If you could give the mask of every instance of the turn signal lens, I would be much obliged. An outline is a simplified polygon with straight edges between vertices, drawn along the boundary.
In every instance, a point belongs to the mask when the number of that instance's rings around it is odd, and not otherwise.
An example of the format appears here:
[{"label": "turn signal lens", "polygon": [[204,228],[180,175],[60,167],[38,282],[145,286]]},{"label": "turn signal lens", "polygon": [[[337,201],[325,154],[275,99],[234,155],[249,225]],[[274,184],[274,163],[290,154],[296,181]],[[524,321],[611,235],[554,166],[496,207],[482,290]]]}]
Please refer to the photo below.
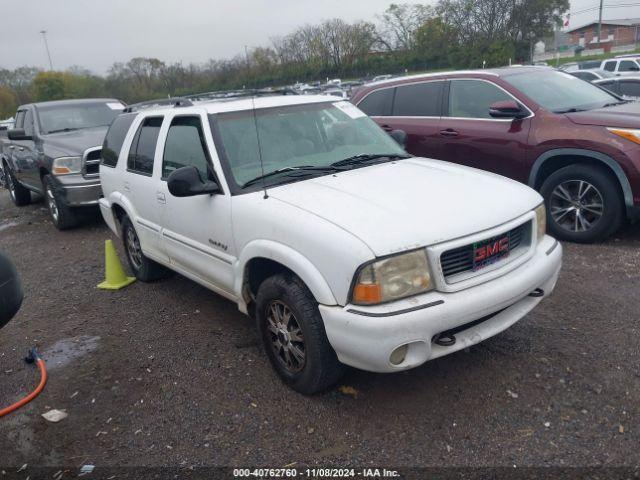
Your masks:
[{"label": "turn signal lens", "polygon": [[546,213],[546,208],[544,203],[543,203],[535,209],[537,229],[537,241],[540,242],[543,240],[546,233],[547,226]]},{"label": "turn signal lens", "polygon": [[82,165],[82,161],[81,157],[60,157],[53,160],[52,171],[53,175],[63,175],[79,173],[81,172]]},{"label": "turn signal lens", "polygon": [[608,127],[607,130],[615,135],[616,135],[631,141],[637,144],[640,144],[640,130],[634,129],[630,129],[616,128]]},{"label": "turn signal lens", "polygon": [[371,305],[396,300],[426,292],[433,288],[427,260],[426,252],[422,249],[411,252],[397,255],[370,263],[365,266],[360,270],[353,289],[352,298],[352,304]]}]

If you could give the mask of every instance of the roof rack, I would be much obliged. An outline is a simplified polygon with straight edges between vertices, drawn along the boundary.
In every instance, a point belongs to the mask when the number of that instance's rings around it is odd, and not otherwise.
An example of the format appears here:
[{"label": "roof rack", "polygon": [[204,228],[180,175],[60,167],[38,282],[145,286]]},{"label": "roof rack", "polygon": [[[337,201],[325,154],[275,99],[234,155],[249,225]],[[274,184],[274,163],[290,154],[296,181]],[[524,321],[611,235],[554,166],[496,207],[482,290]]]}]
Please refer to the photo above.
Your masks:
[{"label": "roof rack", "polygon": [[182,97],[172,97],[174,98],[160,99],[147,101],[129,105],[123,110],[123,113],[129,113],[138,111],[143,110],[149,108],[160,106],[168,106],[181,107],[192,106],[193,104],[188,98]]},{"label": "roof rack", "polygon": [[197,101],[222,100],[246,97],[254,97],[276,95],[299,95],[299,93],[290,88],[264,88],[262,89],[252,89],[230,90],[216,91],[187,95],[184,98],[188,99],[186,100]]}]

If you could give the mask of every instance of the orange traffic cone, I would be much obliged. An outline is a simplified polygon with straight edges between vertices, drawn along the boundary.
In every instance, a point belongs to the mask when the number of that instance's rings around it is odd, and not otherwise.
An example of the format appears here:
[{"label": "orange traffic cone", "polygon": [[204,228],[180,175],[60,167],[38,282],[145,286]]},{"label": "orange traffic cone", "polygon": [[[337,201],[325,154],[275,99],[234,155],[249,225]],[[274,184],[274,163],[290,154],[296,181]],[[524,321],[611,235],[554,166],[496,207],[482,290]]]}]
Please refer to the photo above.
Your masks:
[{"label": "orange traffic cone", "polygon": [[96,287],[101,289],[112,290],[117,290],[126,287],[132,283],[137,279],[134,277],[127,277],[121,264],[114,246],[112,240],[105,240],[105,280]]}]

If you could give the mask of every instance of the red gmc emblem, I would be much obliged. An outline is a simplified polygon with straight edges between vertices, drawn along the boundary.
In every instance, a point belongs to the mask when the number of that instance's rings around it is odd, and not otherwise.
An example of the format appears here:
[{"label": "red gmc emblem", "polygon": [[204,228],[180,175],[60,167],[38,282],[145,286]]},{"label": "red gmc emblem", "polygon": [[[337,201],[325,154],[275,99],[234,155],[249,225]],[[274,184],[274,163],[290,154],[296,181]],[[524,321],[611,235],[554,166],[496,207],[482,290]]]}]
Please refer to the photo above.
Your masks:
[{"label": "red gmc emblem", "polygon": [[493,257],[508,251],[509,249],[509,237],[507,236],[480,246],[477,246],[474,253],[474,263],[478,264],[483,262]]}]

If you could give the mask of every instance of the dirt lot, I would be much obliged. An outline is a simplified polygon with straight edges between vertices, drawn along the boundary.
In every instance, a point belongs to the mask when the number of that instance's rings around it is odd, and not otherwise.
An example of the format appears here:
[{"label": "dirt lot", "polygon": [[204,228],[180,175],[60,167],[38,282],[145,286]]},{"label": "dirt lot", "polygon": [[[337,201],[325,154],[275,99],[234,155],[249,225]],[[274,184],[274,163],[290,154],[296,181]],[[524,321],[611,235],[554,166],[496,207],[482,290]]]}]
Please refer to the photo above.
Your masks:
[{"label": "dirt lot", "polygon": [[[565,245],[565,266],[555,293],[531,314],[504,333],[469,350],[433,361],[415,370],[389,376],[351,370],[341,383],[358,391],[356,396],[334,390],[311,398],[296,394],[281,384],[260,349],[250,320],[239,313],[233,304],[180,276],[154,284],[138,283],[115,293],[95,289],[103,276],[104,239],[115,238],[99,219],[69,233],[54,230],[41,203],[20,209],[13,207],[5,190],[0,190],[0,247],[16,261],[27,294],[21,313],[0,332],[0,407],[13,402],[35,386],[37,371],[21,361],[28,348],[37,343],[49,365],[50,380],[43,394],[22,410],[0,420],[0,466],[9,475],[27,464],[18,478],[26,478],[35,466],[65,466],[75,473],[81,465],[112,466],[259,466],[282,467],[286,465],[407,467],[412,466],[538,466],[640,466],[640,360],[639,355],[640,227],[631,227],[604,245]],[[69,417],[57,424],[47,423],[40,415],[51,408],[66,409]]]}]

